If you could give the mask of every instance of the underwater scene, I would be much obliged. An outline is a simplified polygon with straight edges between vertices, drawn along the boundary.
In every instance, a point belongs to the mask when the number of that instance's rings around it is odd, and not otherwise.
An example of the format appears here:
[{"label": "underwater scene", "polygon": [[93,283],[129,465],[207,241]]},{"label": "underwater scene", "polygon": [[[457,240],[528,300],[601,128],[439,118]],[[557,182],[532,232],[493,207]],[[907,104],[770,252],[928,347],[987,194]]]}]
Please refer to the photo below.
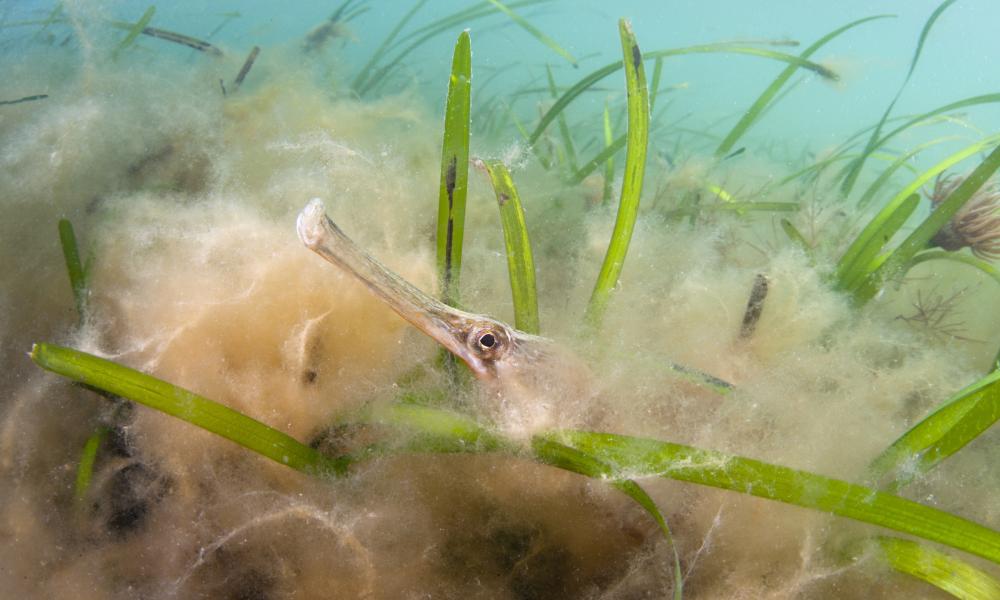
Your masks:
[{"label": "underwater scene", "polygon": [[466,598],[495,599],[1000,598],[1000,312],[1000,48],[996,0],[802,1],[336,0],[332,2],[6,0],[0,11],[0,597],[101,599]]}]

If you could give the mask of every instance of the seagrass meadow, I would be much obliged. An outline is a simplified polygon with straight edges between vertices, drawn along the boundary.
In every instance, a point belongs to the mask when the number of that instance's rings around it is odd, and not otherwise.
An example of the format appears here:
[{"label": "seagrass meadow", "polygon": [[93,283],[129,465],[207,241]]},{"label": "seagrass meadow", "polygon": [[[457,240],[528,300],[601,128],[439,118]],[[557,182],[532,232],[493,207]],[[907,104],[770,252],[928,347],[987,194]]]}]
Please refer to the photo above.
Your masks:
[{"label": "seagrass meadow", "polygon": [[1000,86],[993,0],[822,2],[481,0],[169,3],[32,0],[0,4],[0,594],[12,598],[418,599],[1000,598],[1000,441],[994,424],[1000,415]]}]

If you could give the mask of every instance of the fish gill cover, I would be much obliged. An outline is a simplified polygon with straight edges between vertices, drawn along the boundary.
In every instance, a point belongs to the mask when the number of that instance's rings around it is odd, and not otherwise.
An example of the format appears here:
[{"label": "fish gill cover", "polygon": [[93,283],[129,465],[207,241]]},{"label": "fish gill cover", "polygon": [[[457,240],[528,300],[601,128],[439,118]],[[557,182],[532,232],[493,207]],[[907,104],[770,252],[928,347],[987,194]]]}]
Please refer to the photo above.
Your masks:
[{"label": "fish gill cover", "polygon": [[998,293],[1000,126],[991,29],[999,14],[990,0],[764,5],[734,1],[606,4],[558,0],[348,1],[285,6],[234,3],[17,2],[0,5],[0,194],[4,210],[0,225],[0,588],[7,597],[152,598],[823,598],[1000,597],[1000,517],[994,423],[1000,414]]}]

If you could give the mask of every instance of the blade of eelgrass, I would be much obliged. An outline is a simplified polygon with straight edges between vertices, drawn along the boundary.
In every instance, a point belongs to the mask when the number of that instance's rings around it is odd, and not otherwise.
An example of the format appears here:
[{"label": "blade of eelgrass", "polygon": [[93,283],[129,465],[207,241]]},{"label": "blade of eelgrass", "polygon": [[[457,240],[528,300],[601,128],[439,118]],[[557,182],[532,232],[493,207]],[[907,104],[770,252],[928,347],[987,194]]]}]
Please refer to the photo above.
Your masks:
[{"label": "blade of eelgrass", "polygon": [[673,600],[683,600],[683,577],[680,566],[679,554],[668,524],[655,502],[639,484],[632,480],[620,480],[613,483],[615,487],[630,497],[651,515],[670,545],[673,557],[673,577],[674,581],[673,592]]},{"label": "blade of eelgrass", "polygon": [[[565,152],[567,161],[567,172],[574,172],[577,168],[577,161],[576,152],[571,133],[564,113],[560,113],[557,120],[560,134],[563,144],[563,148]],[[547,80],[551,95],[555,98],[559,96],[550,65],[546,65]]]},{"label": "blade of eelgrass", "polygon": [[[866,126],[852,133],[848,136],[838,145],[832,151],[828,152],[828,156],[837,156],[847,152],[860,140],[871,133],[877,127],[878,123],[874,123]],[[900,115],[902,116],[893,117],[887,120],[886,123],[904,121],[912,119],[915,115]],[[860,154],[855,155],[860,157]]]},{"label": "blade of eelgrass", "polygon": [[771,464],[752,459],[655,440],[620,435],[575,431],[564,431],[550,435],[557,441],[581,450],[614,467],[613,476],[624,478],[662,477],[725,489],[830,513],[941,543],[1000,564],[1000,532],[938,509],[866,487],[804,471]]},{"label": "blade of eelgrass", "polygon": [[614,167],[613,158],[620,150],[626,146],[627,138],[627,134],[624,134],[608,142],[603,149],[593,158],[583,165],[573,173],[569,180],[570,184],[575,185],[579,184],[604,163],[607,175],[609,168],[613,178],[613,169]]},{"label": "blade of eelgrass", "polygon": [[[498,12],[495,6],[491,5],[488,0],[481,1],[449,14],[415,29],[399,39],[390,49],[398,47],[412,39],[420,39],[429,34],[439,34],[451,28]],[[508,7],[513,9],[542,3],[550,0],[516,0],[506,3]]]},{"label": "blade of eelgrass", "polygon": [[502,161],[497,160],[478,161],[486,171],[493,186],[499,207],[507,257],[516,328],[527,333],[538,334],[540,330],[534,262],[524,214],[517,190],[509,171]]},{"label": "blade of eelgrass", "polygon": [[41,24],[42,25],[32,38],[34,40],[38,40],[42,39],[43,35],[52,24],[65,20],[64,9],[64,2],[58,1]]},{"label": "blade of eelgrass", "polygon": [[877,536],[875,540],[888,562],[890,567],[897,571],[919,578],[956,597],[965,600],[995,600],[1000,598],[1000,582],[981,570],[963,561],[925,545],[899,538],[886,536]]},{"label": "blade of eelgrass", "polygon": [[856,154],[835,154],[800,169],[786,176],[777,182],[774,186],[779,187],[786,184],[809,175],[816,177],[824,170],[831,165],[837,162],[854,158],[858,155]]},{"label": "blade of eelgrass", "polygon": [[[735,53],[771,59],[798,65],[818,73],[827,78],[838,79],[837,75],[829,69],[819,64],[788,54],[750,46],[738,46],[727,43],[708,44],[649,52],[644,55],[645,59],[705,53]],[[599,81],[623,68],[623,62],[616,62],[600,68],[583,77],[566,91],[548,110],[542,117],[529,139],[530,144],[536,143],[546,129],[569,104]]]},{"label": "blade of eelgrass", "polygon": [[946,104],[926,112],[911,117],[878,140],[876,147],[882,147],[891,139],[910,128],[924,124],[936,122],[946,113],[980,105],[1000,102],[1000,94],[985,94],[964,99]]},{"label": "blade of eelgrass", "polygon": [[[781,179],[774,185],[777,187],[787,184],[798,179],[808,177],[810,182],[818,179],[827,168],[837,162],[856,158],[860,154],[852,153],[836,153],[805,167]],[[871,158],[878,158],[888,161],[894,161],[897,157],[893,155],[882,153],[873,153]]]},{"label": "blade of eelgrass", "polygon": [[[863,486],[812,473],[738,456],[645,438],[593,432],[564,430],[532,436],[533,457],[545,463],[573,470],[584,461],[591,465],[590,470],[604,479],[627,480],[649,477],[661,477],[724,489],[842,516],[944,544],[1000,564],[1000,532],[938,509]],[[381,409],[395,425],[414,429],[429,435],[449,437],[454,431],[460,437],[445,443],[449,451],[474,452],[496,449],[518,452],[516,445],[498,438],[468,417],[428,407],[396,404]],[[583,454],[567,453],[563,447],[575,449]],[[483,438],[490,441],[484,449]]]},{"label": "blade of eelgrass", "polygon": [[218,13],[213,16],[220,16],[224,19],[206,35],[206,39],[211,39],[218,33],[228,24],[235,19],[239,18],[243,15],[238,11],[228,11],[230,12]]},{"label": "blade of eelgrass", "polygon": [[471,90],[471,42],[468,29],[459,35],[454,51],[445,112],[437,230],[437,265],[442,300],[453,307],[458,303],[468,179]]},{"label": "blade of eelgrass", "polygon": [[[50,26],[54,24],[59,24],[68,23],[69,20],[63,11],[63,2],[58,2],[44,19],[34,19],[14,21],[8,20],[14,12],[9,9],[0,14],[0,31],[12,28],[41,26],[35,33],[30,36],[30,40],[36,42],[49,40],[49,45],[51,45],[52,34],[46,37],[45,34]],[[13,6],[12,2],[7,4]]]},{"label": "blade of eelgrass", "polygon": [[649,100],[642,55],[630,26],[626,20],[620,19],[619,25],[626,79],[628,121],[626,158],[618,212],[613,232],[603,264],[586,310],[585,321],[595,328],[599,327],[611,296],[621,274],[638,211],[644,176],[649,128]]},{"label": "blade of eelgrass", "polygon": [[801,207],[797,202],[732,202],[721,202],[710,204],[699,204],[666,211],[662,213],[664,217],[670,219],[688,216],[697,216],[700,212],[707,211],[735,212],[740,214],[751,211],[764,212],[797,212]]},{"label": "blade of eelgrass", "polygon": [[488,430],[469,417],[448,411],[413,403],[396,403],[388,405],[374,405],[366,415],[362,415],[363,419],[405,428],[424,435],[427,450],[439,452],[483,452],[502,451],[516,454],[520,451],[516,444]]},{"label": "blade of eelgrass", "polygon": [[[374,407],[362,418],[416,432],[423,437],[407,448],[414,451],[473,453],[500,451],[515,455],[524,455],[521,445],[494,434],[469,417],[452,412],[412,403],[396,403]],[[653,517],[673,550],[674,560],[675,598],[680,598],[682,583],[679,558],[670,529],[663,514],[641,486],[631,480],[612,477],[612,470],[610,466],[581,450],[564,445],[559,441],[535,435],[531,442],[531,456],[540,462],[596,479],[613,479],[612,485],[632,498]]]},{"label": "blade of eelgrass", "polygon": [[[402,37],[389,47],[388,52],[410,40],[414,40],[386,60],[384,64],[375,70],[356,91],[360,96],[372,91],[375,85],[388,79],[389,74],[417,49],[431,39],[455,27],[467,26],[473,21],[498,13],[497,9],[486,0],[441,18],[417,29]],[[546,0],[521,0],[508,3],[508,7],[513,8],[535,4]]]},{"label": "blade of eelgrass", "polygon": [[877,193],[888,181],[898,169],[908,164],[908,161],[917,154],[928,148],[941,143],[958,139],[952,135],[935,139],[921,144],[901,155],[891,163],[867,189],[858,200],[857,205],[860,208],[865,207]]},{"label": "blade of eelgrass", "polygon": [[333,22],[337,22],[345,20],[345,12],[348,11],[355,0],[345,0],[341,2],[328,19],[328,21]]},{"label": "blade of eelgrass", "polygon": [[79,507],[85,501],[87,492],[90,487],[96,456],[101,444],[107,437],[110,430],[106,427],[97,427],[95,432],[88,438],[82,450],[75,481],[74,494],[75,501]]},{"label": "blade of eelgrass", "polygon": [[[526,128],[513,110],[509,105],[507,108],[507,113],[511,121],[515,126],[518,131],[525,140],[529,137],[529,133]],[[549,168],[549,165],[543,163],[543,167],[547,169]]]},{"label": "blade of eelgrass", "polygon": [[112,53],[112,59],[117,59],[121,51],[126,49],[133,44],[138,37],[148,25],[155,13],[156,9],[155,5],[151,5],[146,10],[140,19],[133,25],[124,39],[119,44]]},{"label": "blade of eelgrass", "polygon": [[473,123],[475,127],[473,133],[482,133],[485,139],[495,139],[502,124],[499,117],[502,113],[501,106],[503,102],[500,98],[493,96],[484,103],[479,104],[476,110],[472,111],[475,116]]},{"label": "blade of eelgrass", "polygon": [[367,62],[359,69],[358,73],[351,84],[351,89],[355,90],[359,90],[371,74],[372,69],[383,57],[400,32],[418,11],[426,4],[427,0],[418,0],[402,18],[397,23],[380,45],[373,53]]},{"label": "blade of eelgrass", "polygon": [[854,288],[869,275],[872,263],[884,247],[907,221],[921,201],[919,194],[913,193],[897,201],[893,200],[868,224],[845,253],[838,265],[835,277],[836,286],[842,290],[850,290]]},{"label": "blade of eelgrass", "polygon": [[86,313],[86,298],[87,292],[86,273],[80,258],[77,241],[72,223],[67,219],[60,219],[58,223],[59,236],[65,263],[78,316],[80,323],[84,320]]},{"label": "blade of eelgrass", "polygon": [[[420,436],[401,448],[406,451],[452,453],[504,452],[516,456],[526,455],[523,445],[497,435],[469,417],[448,411],[408,402],[398,402],[393,404],[374,406],[360,415],[362,421],[372,421],[404,429]],[[553,440],[535,436],[532,440],[530,456],[545,464],[597,479],[607,479],[611,472],[611,467],[586,453]],[[672,548],[674,556],[675,598],[677,598],[682,584],[679,559],[668,524],[656,504],[637,483],[624,479],[614,479],[612,485],[632,498],[652,516]]]},{"label": "blade of eelgrass", "polygon": [[655,109],[657,99],[660,89],[660,84],[662,76],[663,60],[664,57],[660,56],[655,58],[654,66],[654,70],[651,82],[650,93],[650,107],[649,109],[651,116]]},{"label": "blade of eelgrass", "polygon": [[932,260],[945,260],[959,263],[970,266],[978,270],[1000,284],[1000,269],[985,261],[969,255],[958,252],[951,252],[938,249],[922,251],[915,255],[906,268],[908,270],[913,266],[920,263]]},{"label": "blade of eelgrass", "polygon": [[[724,156],[731,150],[736,143],[762,115],[778,94],[781,89],[800,67],[800,64],[790,64],[779,75],[764,91],[744,114],[719,145],[714,153],[717,158]],[[891,17],[894,15],[877,15],[854,21],[835,30],[822,37],[799,54],[799,58],[805,60],[830,41],[849,30],[870,21]]]},{"label": "blade of eelgrass", "polygon": [[228,407],[166,382],[132,369],[80,351],[51,344],[38,343],[33,346],[30,356],[38,366],[67,378],[150,407],[226,438],[265,457],[295,469],[318,475],[339,475],[346,471],[349,460],[345,458],[331,459],[288,435]]},{"label": "blade of eelgrass", "polygon": [[814,259],[812,247],[800,231],[787,219],[782,218],[780,222],[782,229],[788,238],[806,254],[812,264]]},{"label": "blade of eelgrass", "polygon": [[48,18],[44,19],[34,19],[15,21],[6,21],[0,22],[0,31],[7,29],[25,27],[34,27],[40,25],[45,25],[48,23],[65,23],[70,22],[65,17],[60,17],[51,21]]},{"label": "blade of eelgrass", "polygon": [[360,5],[351,11],[343,14],[337,20],[347,23],[355,19],[361,15],[369,11],[372,7],[365,5]]},{"label": "blade of eelgrass", "polygon": [[[947,513],[908,500],[841,481],[739,457],[651,440],[585,432],[565,432],[533,436],[531,447],[535,460],[596,479],[608,480],[650,512],[673,547],[672,536],[657,506],[636,481],[625,476],[661,476],[718,487],[825,511],[937,541],[1000,563],[1000,533]],[[992,598],[996,582],[967,563],[911,541],[880,536],[876,539],[893,570],[919,577],[959,597]],[[499,439],[467,417],[419,406],[397,405],[384,410],[392,424],[418,430],[432,438],[427,442],[432,450],[446,452],[517,451],[516,447]],[[675,599],[681,596],[681,575],[676,550],[674,554]]]},{"label": "blade of eelgrass", "polygon": [[895,491],[922,475],[969,443],[1000,419],[1000,371],[996,370],[957,393],[931,414],[900,437],[872,462],[869,471],[876,478],[892,477],[883,487],[890,491]]},{"label": "blade of eelgrass", "polygon": [[674,543],[672,534],[664,516],[656,504],[644,489],[633,480],[614,478],[611,467],[587,453],[560,443],[548,437],[536,436],[532,438],[532,450],[536,459],[543,463],[595,479],[612,479],[612,485],[630,497],[645,510],[655,521],[672,549],[673,557],[673,575],[674,579],[673,596],[675,600],[680,600],[683,596],[683,577],[681,572],[679,556]]},{"label": "blade of eelgrass", "polygon": [[895,96],[886,109],[868,140],[862,154],[849,165],[845,171],[844,178],[841,185],[841,191],[845,196],[849,194],[857,180],[868,156],[880,146],[879,139],[882,129],[891,112],[905,89],[915,69],[921,55],[924,44],[930,32],[937,20],[944,11],[957,0],[944,0],[930,15],[921,32],[908,71]]},{"label": "blade of eelgrass", "polygon": [[[738,204],[732,194],[717,184],[707,181],[706,181],[703,187],[708,192],[726,204],[731,205]],[[772,203],[778,205],[792,204],[794,208],[790,210],[798,210],[798,203]],[[744,209],[736,209],[741,212]],[[748,205],[753,203],[743,203]]]},{"label": "blade of eelgrass", "polygon": [[567,51],[551,38],[509,7],[498,0],[488,0],[499,10],[505,14],[513,21],[540,42],[548,47],[554,52],[566,60],[576,68],[578,65],[577,60]]},{"label": "blade of eelgrass", "polygon": [[[903,132],[913,127],[933,125],[943,122],[950,122],[954,118],[947,116],[948,112],[979,105],[1000,102],[1000,94],[988,94],[967,98],[944,105],[923,113],[912,115],[903,115],[887,119],[885,123],[896,122],[902,122],[902,124],[880,138],[876,143],[875,149],[883,147],[888,141]],[[830,158],[846,154],[858,140],[875,130],[879,123],[865,127],[853,133],[829,154]],[[850,168],[849,164],[841,172],[841,176]],[[851,158],[857,158],[861,154],[857,154]]]},{"label": "blade of eelgrass", "polygon": [[[674,556],[674,599],[682,597],[682,579],[679,560],[669,527],[655,503],[634,479],[619,479],[623,472],[635,472],[633,454],[621,443],[642,442],[654,444],[653,451],[661,455],[663,445],[679,452],[665,471],[643,472],[643,476],[656,475],[728,489],[834,513],[939,541],[998,562],[997,533],[955,516],[904,499],[840,481],[738,457],[649,440],[583,432],[564,432],[560,434],[534,436],[532,440],[532,454],[542,463],[597,479],[611,480],[614,486],[631,497],[654,518],[672,547]],[[963,561],[914,542],[886,536],[876,536],[880,548],[894,570],[920,578],[961,598],[995,598],[994,591],[1000,589],[994,579]],[[508,444],[497,439],[468,418],[425,407],[398,405],[386,411],[394,425],[417,429],[440,440],[430,446],[438,451],[459,452],[514,449]],[[587,449],[565,445],[562,441],[567,437]],[[643,459],[642,464],[647,467],[657,463]],[[977,534],[986,538],[985,543],[977,543]],[[606,455],[614,457],[610,462],[597,457]],[[682,476],[680,470],[701,474]],[[962,529],[949,530],[957,522]]]},{"label": "blade of eelgrass", "polygon": [[[890,239],[886,236],[886,224],[905,203],[909,202],[908,198],[941,173],[964,160],[973,156],[1000,140],[1000,135],[994,135],[974,143],[948,156],[923,172],[892,198],[858,235],[838,262],[835,279],[840,290],[855,291],[874,270],[871,260],[875,255]],[[870,252],[873,245],[877,246],[875,253]],[[862,256],[867,248],[869,252]]]},{"label": "blade of eelgrass", "polygon": [[757,117],[756,121],[763,119],[773,111],[775,107],[781,104],[785,98],[792,94],[800,86],[807,81],[807,77],[803,75],[790,83],[786,84],[776,96],[766,104]]},{"label": "blade of eelgrass", "polygon": [[856,302],[863,303],[874,297],[883,284],[903,271],[917,253],[926,248],[931,239],[980,188],[990,179],[1000,166],[1000,146],[998,146],[987,157],[949,196],[935,207],[926,218],[892,253],[887,260],[869,275],[853,295]]}]

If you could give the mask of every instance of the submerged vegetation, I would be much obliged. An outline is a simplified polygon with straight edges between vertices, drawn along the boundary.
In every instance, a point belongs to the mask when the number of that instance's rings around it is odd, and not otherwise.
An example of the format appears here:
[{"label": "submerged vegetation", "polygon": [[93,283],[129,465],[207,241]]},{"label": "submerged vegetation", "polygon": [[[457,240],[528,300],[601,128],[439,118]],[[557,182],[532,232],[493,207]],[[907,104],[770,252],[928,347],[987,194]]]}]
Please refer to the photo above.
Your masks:
[{"label": "submerged vegetation", "polygon": [[[751,135],[797,86],[842,79],[837,69],[813,58],[840,39],[889,21],[881,14],[839,25],[794,55],[789,40],[738,40],[643,51],[628,20],[618,21],[621,59],[595,69],[532,20],[545,0],[475,1],[453,13],[428,17],[424,0],[413,3],[355,72],[338,58],[374,5],[347,0],[288,48],[238,47],[210,39],[240,14],[228,13],[205,40],[157,27],[155,5],[125,22],[58,4],[41,19],[0,22],[0,32],[33,31],[17,52],[81,50],[84,93],[114,98],[117,85],[164,86],[150,63],[173,61],[143,47],[143,37],[172,42],[202,66],[185,79],[195,100],[144,91],[131,116],[73,100],[67,88],[27,90],[0,104],[26,126],[0,120],[11,197],[16,224],[59,216],[26,246],[37,247],[54,238],[63,261],[39,251],[25,281],[65,292],[77,319],[6,293],[12,320],[47,321],[29,355],[36,365],[73,383],[64,385],[5,356],[5,369],[26,372],[6,385],[0,466],[13,485],[1,498],[11,587],[31,563],[55,565],[42,594],[85,586],[96,595],[160,597],[286,597],[313,586],[355,597],[398,597],[404,591],[470,597],[788,596],[895,597],[940,593],[962,598],[1000,598],[1000,516],[992,499],[1000,482],[989,441],[1000,412],[1000,364],[982,313],[954,317],[970,286],[997,291],[1000,248],[1000,133],[983,133],[954,112],[1000,101],[1000,93],[957,99],[915,115],[893,114],[942,17],[962,5],[946,0],[927,16],[902,83],[876,123],[863,124],[827,154],[795,156],[761,178],[768,151]],[[674,60],[699,54],[756,57],[783,69],[730,124],[693,129],[677,111],[680,84],[664,85]],[[471,47],[479,28],[500,27],[537,45],[541,63],[519,84],[512,63],[482,77]],[[418,72],[446,94],[443,121],[413,109]],[[418,63],[417,51],[439,36],[456,40],[449,70]],[[122,141],[98,159],[62,157],[108,135],[109,125]],[[336,267],[320,264],[291,238],[292,217],[314,195],[332,202],[327,214],[316,199],[297,216],[301,241]],[[965,132],[912,142],[914,129],[956,125]],[[441,347],[434,353],[384,309],[389,307]],[[504,76],[523,87],[483,92]],[[596,90],[608,94],[596,111],[585,102]],[[281,73],[299,60],[313,73]],[[930,167],[917,159],[941,151]]]}]

